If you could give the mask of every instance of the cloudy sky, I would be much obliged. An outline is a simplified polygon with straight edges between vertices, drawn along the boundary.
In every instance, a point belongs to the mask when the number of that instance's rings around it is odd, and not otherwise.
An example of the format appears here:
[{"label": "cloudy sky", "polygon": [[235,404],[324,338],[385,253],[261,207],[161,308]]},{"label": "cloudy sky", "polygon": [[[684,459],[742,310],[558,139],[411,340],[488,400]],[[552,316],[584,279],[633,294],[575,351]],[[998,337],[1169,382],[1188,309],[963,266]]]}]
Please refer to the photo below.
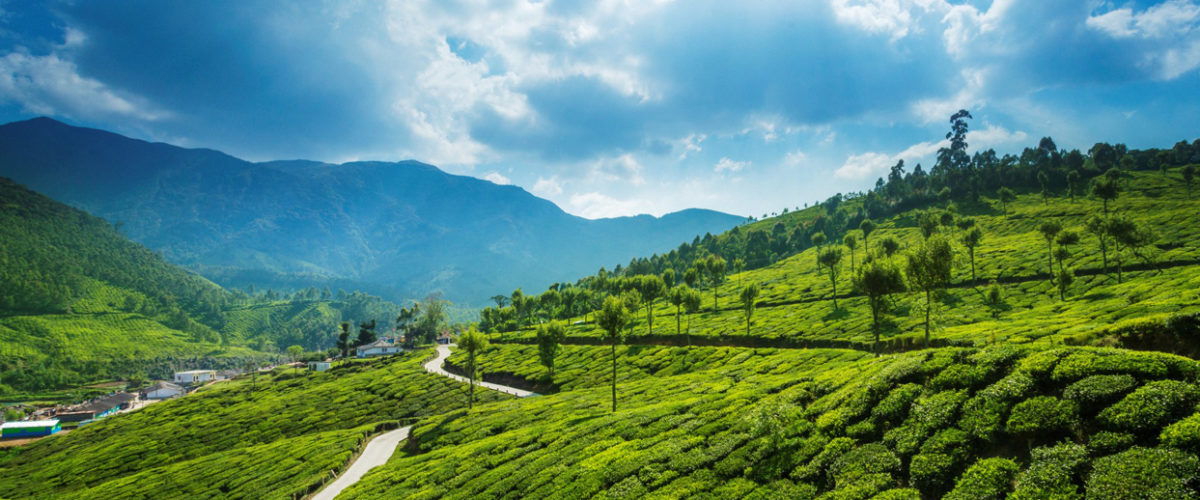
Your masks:
[{"label": "cloudy sky", "polygon": [[1061,146],[1086,149],[1096,141],[1124,142],[1131,147],[1167,146],[1200,134],[1200,0],[1137,1],[1039,0],[542,1],[172,1],[36,2],[0,1],[0,122],[42,115],[150,140],[217,149],[251,160],[306,158],[327,161],[418,159],[455,173],[519,185],[585,218],[663,212],[704,206],[742,215],[760,215],[870,186],[898,158],[927,164],[948,128],[947,117],[961,107],[973,112],[969,146],[1013,153],[1049,135]]}]

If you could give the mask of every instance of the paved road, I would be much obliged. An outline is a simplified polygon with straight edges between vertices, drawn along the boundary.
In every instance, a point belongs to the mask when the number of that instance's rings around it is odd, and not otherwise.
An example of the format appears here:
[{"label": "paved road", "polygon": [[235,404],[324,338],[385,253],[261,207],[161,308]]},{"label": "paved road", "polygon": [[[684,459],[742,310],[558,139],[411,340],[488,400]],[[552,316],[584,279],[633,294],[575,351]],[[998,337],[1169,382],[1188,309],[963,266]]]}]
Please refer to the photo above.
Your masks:
[{"label": "paved road", "polygon": [[[423,365],[426,371],[451,378],[464,383],[470,382],[467,378],[447,372],[442,368],[445,360],[451,355],[450,346],[446,345],[437,345],[437,357]],[[536,393],[498,384],[477,381],[476,385],[489,389],[513,395],[519,397],[526,397],[539,395]]]},{"label": "paved road", "polygon": [[363,451],[344,473],[332,483],[312,497],[311,500],[332,500],[345,489],[355,483],[370,470],[387,462],[401,441],[407,438],[412,426],[407,426],[381,434],[370,440]]},{"label": "paved road", "polygon": [[[368,471],[387,462],[400,443],[407,438],[412,426],[406,426],[377,436],[369,441],[362,453],[335,481],[313,496],[310,500],[332,500],[344,490],[362,478]],[[444,362],[451,354],[449,345],[437,345],[437,357],[423,365],[426,371],[466,383],[470,382],[466,378],[446,372],[442,367]],[[536,396],[536,393],[502,385],[483,382],[477,382],[479,386],[521,397]]]}]

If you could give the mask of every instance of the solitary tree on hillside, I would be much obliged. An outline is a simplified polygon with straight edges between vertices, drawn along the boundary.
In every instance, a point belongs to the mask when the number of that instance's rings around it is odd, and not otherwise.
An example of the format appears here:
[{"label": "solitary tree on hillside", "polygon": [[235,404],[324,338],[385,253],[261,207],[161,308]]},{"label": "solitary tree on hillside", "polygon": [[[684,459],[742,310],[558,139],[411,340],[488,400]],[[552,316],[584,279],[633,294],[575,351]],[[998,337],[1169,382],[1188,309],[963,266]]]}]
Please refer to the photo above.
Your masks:
[{"label": "solitary tree on hillside", "polygon": [[1065,294],[1074,280],[1073,272],[1069,270],[1060,270],[1057,276],[1057,287],[1060,297],[1060,301],[1065,301]]},{"label": "solitary tree on hillside", "polygon": [[964,246],[967,248],[971,267],[972,284],[976,283],[976,270],[974,262],[974,258],[975,248],[980,244],[983,237],[983,234],[980,228],[976,227],[972,227],[970,230],[963,234],[962,239]]},{"label": "solitary tree on hillside", "polygon": [[553,380],[554,372],[555,359],[561,348],[561,344],[566,336],[566,328],[564,323],[560,321],[549,321],[551,322],[539,325],[536,332],[540,362],[547,368],[549,379]]},{"label": "solitary tree on hillside", "polygon": [[727,271],[726,259],[713,255],[706,258],[705,267],[709,277],[712,288],[714,300],[714,312],[718,307],[718,289],[720,285],[725,279]]},{"label": "solitary tree on hillside", "polygon": [[740,296],[746,319],[746,333],[749,337],[752,316],[755,310],[755,302],[759,294],[759,288],[757,284],[753,283],[743,289]]},{"label": "solitary tree on hillside", "polygon": [[822,232],[815,232],[811,237],[811,241],[813,245],[816,250],[817,264],[817,269],[818,275],[820,272],[820,260],[821,246],[827,241],[826,235]]},{"label": "solitary tree on hillside", "polygon": [[468,409],[473,408],[474,396],[474,389],[478,375],[478,369],[477,358],[480,353],[488,347],[488,341],[485,335],[480,332],[473,327],[471,327],[458,338],[457,346],[466,352],[467,356],[466,364],[464,368],[467,374],[469,381],[469,390]]},{"label": "solitary tree on hillside", "polygon": [[293,364],[297,362],[303,353],[303,347],[299,345],[292,345],[286,348],[286,352],[288,356],[291,360]]},{"label": "solitary tree on hillside", "polygon": [[1079,243],[1080,239],[1078,233],[1071,231],[1063,231],[1056,237],[1056,243],[1058,247],[1055,251],[1055,258],[1058,262],[1059,266],[1059,273],[1065,272],[1064,261],[1071,256],[1069,247]]},{"label": "solitary tree on hillside", "polygon": [[837,277],[840,272],[839,265],[842,258],[842,252],[840,248],[833,247],[820,251],[819,261],[822,266],[828,269],[828,273],[832,286],[832,297],[834,308],[838,310],[836,289]]},{"label": "solitary tree on hillside", "polygon": [[989,308],[994,319],[998,319],[1002,310],[1003,310],[1006,305],[1003,299],[1002,290],[998,283],[993,280],[985,293],[984,300],[985,305]]},{"label": "solitary tree on hillside", "polygon": [[668,302],[676,307],[676,316],[677,330],[676,335],[682,334],[680,318],[683,306],[686,296],[691,290],[690,288],[682,284],[674,287],[667,293],[667,298]]},{"label": "solitary tree on hillside", "polygon": [[1077,171],[1072,170],[1067,173],[1066,178],[1068,193],[1071,201],[1074,202],[1077,188],[1076,189],[1076,184],[1078,183],[1080,176]]},{"label": "solitary tree on hillside", "polygon": [[855,261],[855,251],[858,245],[858,241],[856,236],[852,234],[846,234],[843,238],[843,244],[850,250],[851,273],[853,274],[856,268]]},{"label": "solitary tree on hillside", "polygon": [[1182,179],[1185,185],[1186,190],[1188,199],[1190,199],[1191,195],[1191,186],[1193,181],[1195,177],[1195,165],[1186,165],[1181,170]]},{"label": "solitary tree on hillside", "polygon": [[941,223],[940,215],[931,210],[926,210],[928,211],[921,212],[918,217],[918,224],[923,237],[927,239],[936,233]]},{"label": "solitary tree on hillside", "polygon": [[740,274],[744,271],[746,267],[746,263],[744,259],[740,258],[735,258],[732,263],[732,269],[735,274],[739,274],[738,279],[738,286],[741,286],[741,278]]},{"label": "solitary tree on hillside", "polygon": [[1016,200],[1016,195],[1014,191],[1007,187],[1001,187],[998,191],[998,198],[1002,205],[1002,209],[1005,217],[1007,218],[1007,205]]},{"label": "solitary tree on hillside", "polygon": [[1048,252],[1047,256],[1048,262],[1048,274],[1052,283],[1054,278],[1053,253],[1053,243],[1055,238],[1062,230],[1061,224],[1055,221],[1046,221],[1041,223],[1038,229],[1047,242],[1048,248]]},{"label": "solitary tree on hillside", "polygon": [[1109,208],[1108,207],[1109,201],[1114,200],[1119,196],[1119,188],[1116,180],[1106,176],[1094,178],[1091,183],[1091,194],[1096,197],[1102,200],[1104,216],[1107,217],[1109,214]]},{"label": "solitary tree on hillside", "polygon": [[860,223],[859,228],[862,232],[863,238],[864,253],[869,253],[869,236],[876,228],[876,224],[870,220],[872,219],[865,219]]},{"label": "solitary tree on hillside", "polygon": [[1116,216],[1108,219],[1107,224],[1107,231],[1114,243],[1114,255],[1116,260],[1118,283],[1122,282],[1122,273],[1123,261],[1122,250],[1127,249],[1133,251],[1136,256],[1140,256],[1141,249],[1151,244],[1154,239],[1153,233],[1147,228],[1138,226],[1135,222],[1123,217]]},{"label": "solitary tree on hillside", "polygon": [[854,287],[866,296],[872,313],[872,329],[875,340],[874,350],[877,357],[880,353],[880,316],[888,310],[891,304],[891,294],[904,292],[907,288],[905,284],[903,275],[899,268],[890,262],[882,260],[865,262],[853,279]]},{"label": "solitary tree on hillside", "polygon": [[908,265],[907,274],[914,287],[925,291],[925,347],[929,348],[932,301],[932,293],[946,285],[950,280],[953,258],[953,250],[949,242],[943,237],[935,235],[909,251],[907,255]]},{"label": "solitary tree on hillside", "polygon": [[[684,310],[688,315],[692,315],[699,311],[701,306],[702,297],[700,292],[695,290],[687,290],[684,299],[683,304]],[[688,347],[690,348],[690,316],[689,318],[688,327],[685,331],[686,342]]]},{"label": "solitary tree on hillside", "polygon": [[1043,171],[1039,171],[1037,175],[1037,179],[1039,183],[1044,204],[1048,204],[1049,192],[1049,176]]},{"label": "solitary tree on hillside", "polygon": [[629,321],[629,314],[621,300],[610,296],[605,301],[603,307],[597,315],[597,323],[605,333],[604,338],[611,346],[612,372],[612,411],[615,412],[617,408],[616,386],[617,374],[616,346],[623,340],[624,325]]}]

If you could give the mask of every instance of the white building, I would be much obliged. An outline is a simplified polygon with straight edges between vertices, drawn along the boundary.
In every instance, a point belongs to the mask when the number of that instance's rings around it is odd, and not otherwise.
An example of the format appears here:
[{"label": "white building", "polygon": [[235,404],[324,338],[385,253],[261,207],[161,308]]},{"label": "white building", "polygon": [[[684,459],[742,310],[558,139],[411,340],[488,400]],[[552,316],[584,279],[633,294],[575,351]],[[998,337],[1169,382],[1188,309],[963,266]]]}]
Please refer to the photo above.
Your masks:
[{"label": "white building", "polygon": [[181,386],[168,382],[159,382],[142,391],[145,399],[166,399],[178,396],[185,392]]},{"label": "white building", "polygon": [[402,352],[402,348],[394,343],[388,338],[381,338],[375,342],[357,347],[357,358],[363,358],[390,355]]},{"label": "white building", "polygon": [[175,372],[174,377],[174,382],[177,384],[197,384],[215,380],[216,376],[216,372],[213,370],[191,370],[189,371]]},{"label": "white building", "polygon": [[315,371],[319,372],[328,371],[331,367],[331,363],[327,361],[309,361],[308,364],[308,369],[311,371]]}]

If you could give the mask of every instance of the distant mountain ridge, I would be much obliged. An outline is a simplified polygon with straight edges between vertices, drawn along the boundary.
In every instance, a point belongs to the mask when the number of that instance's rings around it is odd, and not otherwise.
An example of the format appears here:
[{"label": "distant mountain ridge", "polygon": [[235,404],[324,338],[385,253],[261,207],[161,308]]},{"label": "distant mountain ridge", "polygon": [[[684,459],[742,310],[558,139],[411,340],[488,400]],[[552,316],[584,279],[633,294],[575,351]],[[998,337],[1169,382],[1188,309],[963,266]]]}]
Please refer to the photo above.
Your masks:
[{"label": "distant mountain ridge", "polygon": [[516,186],[503,186],[472,177],[453,175],[416,161],[331,164],[302,160],[251,163],[210,149],[187,149],[161,143],[150,143],[95,129],[74,127],[45,117],[0,126],[0,173],[54,198],[119,224],[124,234],[225,286],[291,287],[310,286],[356,287],[397,301],[439,290],[458,303],[478,304],[497,291],[521,287],[532,291],[643,255],[667,251],[701,234],[722,232],[744,218],[709,210],[691,209],[659,217],[644,216],[591,220],[574,216]]}]

